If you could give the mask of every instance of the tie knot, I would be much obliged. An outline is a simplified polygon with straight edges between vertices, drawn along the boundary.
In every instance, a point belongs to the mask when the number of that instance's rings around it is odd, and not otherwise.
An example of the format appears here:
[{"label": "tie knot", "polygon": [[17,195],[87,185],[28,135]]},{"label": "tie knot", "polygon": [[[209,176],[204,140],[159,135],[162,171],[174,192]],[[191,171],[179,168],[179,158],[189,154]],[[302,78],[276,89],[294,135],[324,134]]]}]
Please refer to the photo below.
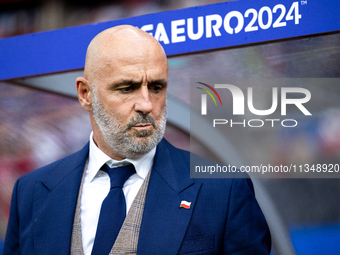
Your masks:
[{"label": "tie knot", "polygon": [[135,166],[131,164],[124,166],[114,168],[110,168],[107,164],[104,164],[101,169],[107,173],[108,173],[109,177],[110,177],[111,189],[114,188],[122,188],[127,179],[136,172],[134,167]]}]

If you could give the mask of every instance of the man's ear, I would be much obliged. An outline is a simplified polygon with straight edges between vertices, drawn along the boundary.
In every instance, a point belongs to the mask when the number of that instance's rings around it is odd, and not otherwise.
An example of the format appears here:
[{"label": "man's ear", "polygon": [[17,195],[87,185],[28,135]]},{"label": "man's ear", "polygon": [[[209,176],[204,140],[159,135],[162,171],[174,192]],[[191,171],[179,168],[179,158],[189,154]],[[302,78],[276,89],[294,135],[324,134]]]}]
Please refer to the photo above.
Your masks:
[{"label": "man's ear", "polygon": [[78,99],[83,108],[90,112],[92,111],[92,89],[90,84],[88,80],[83,77],[78,77],[76,80],[76,90],[77,88]]}]

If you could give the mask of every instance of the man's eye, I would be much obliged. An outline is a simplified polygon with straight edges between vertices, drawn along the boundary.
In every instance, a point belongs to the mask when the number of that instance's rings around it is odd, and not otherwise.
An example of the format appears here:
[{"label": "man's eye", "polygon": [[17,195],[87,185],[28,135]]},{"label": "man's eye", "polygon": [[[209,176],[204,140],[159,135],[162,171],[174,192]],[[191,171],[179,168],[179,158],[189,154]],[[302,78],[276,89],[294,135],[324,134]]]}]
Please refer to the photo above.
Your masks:
[{"label": "man's eye", "polygon": [[153,92],[160,92],[162,90],[162,86],[152,86],[151,89]]},{"label": "man's eye", "polygon": [[133,91],[133,89],[130,85],[129,87],[125,87],[118,89],[122,92],[125,93]]}]

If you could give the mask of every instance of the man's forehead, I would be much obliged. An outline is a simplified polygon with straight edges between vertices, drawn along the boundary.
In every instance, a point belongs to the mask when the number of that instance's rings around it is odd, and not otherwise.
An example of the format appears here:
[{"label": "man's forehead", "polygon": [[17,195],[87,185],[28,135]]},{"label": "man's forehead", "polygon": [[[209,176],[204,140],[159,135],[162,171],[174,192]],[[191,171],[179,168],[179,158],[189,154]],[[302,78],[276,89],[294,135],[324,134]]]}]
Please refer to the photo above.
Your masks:
[{"label": "man's forehead", "polygon": [[153,72],[148,70],[144,71],[138,70],[136,68],[136,71],[131,70],[127,71],[116,70],[116,72],[112,72],[112,82],[118,83],[119,82],[129,81],[137,83],[148,82],[152,82],[158,80],[162,80],[167,81],[168,79],[168,75],[165,69],[158,69],[158,71]]},{"label": "man's forehead", "polygon": [[115,77],[124,79],[128,77],[136,79],[141,79],[144,77],[152,78],[161,76],[162,77],[167,77],[168,71],[168,62],[166,57],[156,52],[143,52],[145,53],[123,52],[125,53],[113,54],[108,54],[103,57],[102,61],[98,61],[98,65],[103,64],[102,71],[105,72],[109,72]]}]

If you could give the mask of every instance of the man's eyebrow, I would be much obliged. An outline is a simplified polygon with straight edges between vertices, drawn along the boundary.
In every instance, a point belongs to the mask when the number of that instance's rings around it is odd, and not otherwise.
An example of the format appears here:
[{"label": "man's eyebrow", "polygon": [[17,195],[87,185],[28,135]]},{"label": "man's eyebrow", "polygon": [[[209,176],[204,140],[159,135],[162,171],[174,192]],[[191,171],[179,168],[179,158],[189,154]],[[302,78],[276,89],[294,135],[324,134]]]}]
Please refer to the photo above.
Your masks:
[{"label": "man's eyebrow", "polygon": [[[142,82],[140,81],[138,81],[125,79],[123,80],[122,80],[111,85],[113,86],[110,87],[115,88],[116,88],[123,85],[127,85],[135,87],[140,86]],[[167,81],[164,79],[156,79],[158,80],[153,80],[148,83],[148,86],[161,85],[162,87],[166,87],[167,85]]]},{"label": "man's eyebrow", "polygon": [[113,84],[112,85],[113,89],[114,88],[124,85],[137,86],[141,84],[141,82],[139,81],[129,80],[126,79],[122,80]]},{"label": "man's eyebrow", "polygon": [[168,82],[164,79],[156,79],[158,80],[153,80],[148,84],[151,85],[161,85],[162,87],[166,87]]}]

